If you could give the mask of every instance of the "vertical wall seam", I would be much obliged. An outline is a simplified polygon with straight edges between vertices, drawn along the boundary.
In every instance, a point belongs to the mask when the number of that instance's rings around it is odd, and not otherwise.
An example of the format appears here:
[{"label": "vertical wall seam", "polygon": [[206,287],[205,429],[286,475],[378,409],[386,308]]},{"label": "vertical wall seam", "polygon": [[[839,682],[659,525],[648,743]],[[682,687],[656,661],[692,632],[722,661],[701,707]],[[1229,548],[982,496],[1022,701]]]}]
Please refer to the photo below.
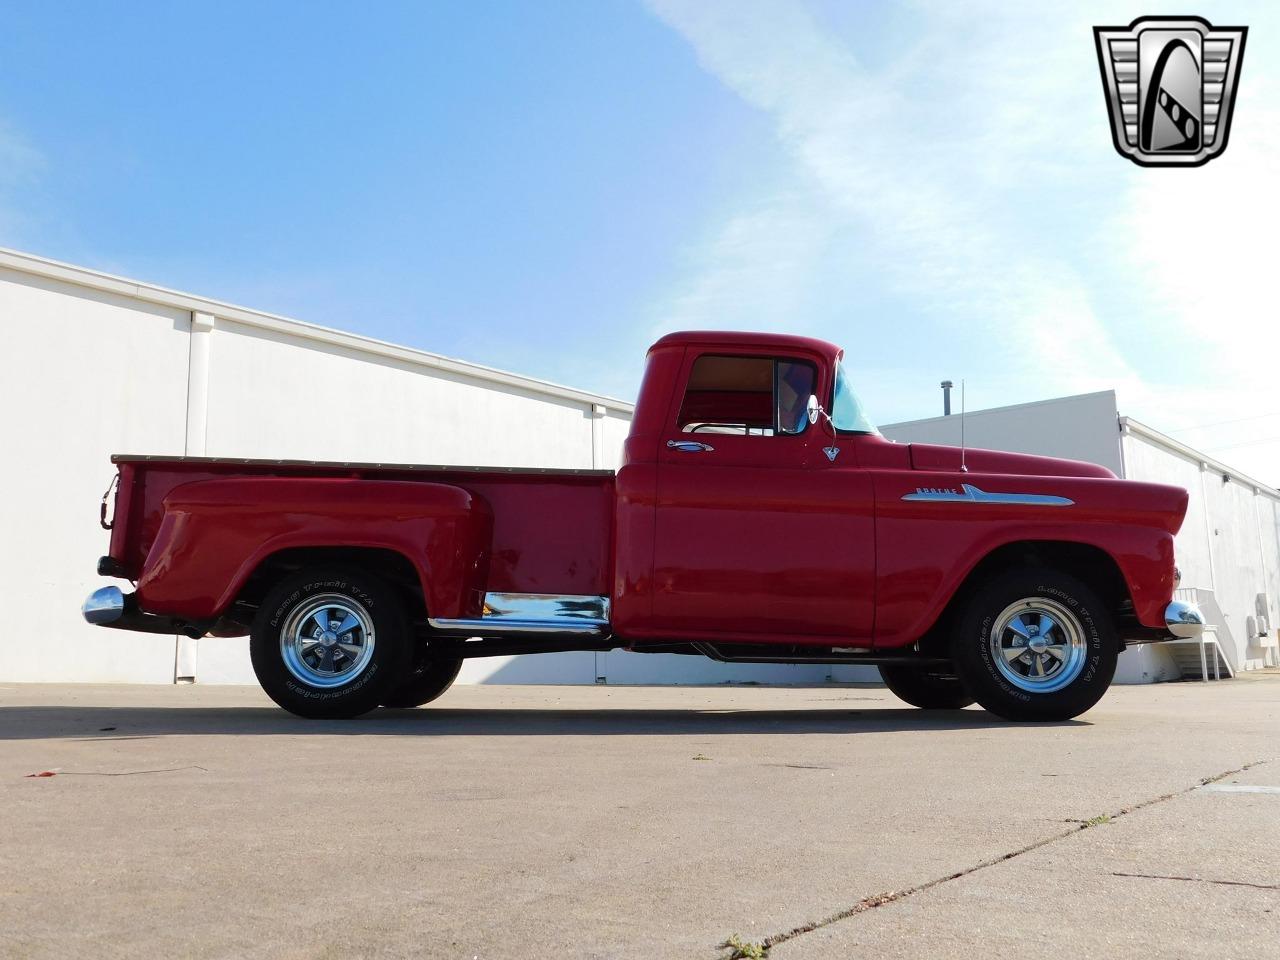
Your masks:
[{"label": "vertical wall seam", "polygon": [[604,458],[604,439],[603,435],[604,419],[607,413],[607,408],[600,404],[592,404],[589,413],[591,425],[591,457],[592,469],[602,469],[602,462]]},{"label": "vertical wall seam", "polygon": [[[215,323],[214,315],[194,310],[190,322],[184,449],[185,456],[202,456],[206,455],[208,408],[209,374],[211,354],[211,338]],[[196,672],[198,641],[190,637],[176,636],[175,642],[173,679],[175,683],[194,680]]]},{"label": "vertical wall seam", "polygon": [[[1264,541],[1264,528],[1261,510],[1262,493],[1256,486],[1253,490],[1253,502],[1260,557],[1261,592],[1266,608],[1267,631],[1263,634],[1255,619],[1255,639],[1259,640],[1265,635],[1269,639],[1273,636],[1274,628],[1272,624],[1273,598],[1271,594],[1268,570],[1266,545]],[[1268,661],[1280,658],[1280,649],[1272,653],[1271,647],[1262,647],[1264,667],[1276,665]]]},{"label": "vertical wall seam", "polygon": [[1201,491],[1203,508],[1209,570],[1210,588],[1216,594],[1217,587],[1214,554],[1215,541],[1211,516],[1206,477],[1208,466],[1203,460],[1200,464]]},{"label": "vertical wall seam", "polygon": [[1127,423],[1125,418],[1117,415],[1117,419],[1119,430],[1118,442],[1119,460],[1119,477],[1122,479],[1128,479],[1126,456],[1125,455],[1125,440],[1128,435]]},{"label": "vertical wall seam", "polygon": [[215,322],[213,315],[193,311],[191,322],[186,419],[186,432],[185,455],[190,456],[204,456],[206,452],[206,440],[210,362],[211,358],[211,337]]}]

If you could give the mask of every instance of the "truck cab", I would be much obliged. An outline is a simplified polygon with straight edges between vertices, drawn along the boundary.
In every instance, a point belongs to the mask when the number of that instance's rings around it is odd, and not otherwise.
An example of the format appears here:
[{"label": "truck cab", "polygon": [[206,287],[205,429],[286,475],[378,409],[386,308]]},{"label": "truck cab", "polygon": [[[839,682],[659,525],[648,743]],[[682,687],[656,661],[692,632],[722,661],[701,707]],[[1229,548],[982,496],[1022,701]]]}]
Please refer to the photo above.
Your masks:
[{"label": "truck cab", "polygon": [[[873,491],[868,473],[847,467],[855,461],[854,438],[876,435],[844,378],[836,376],[840,355],[832,346],[804,338],[760,335],[682,333],[662,338],[651,351],[618,479],[618,533],[646,546],[618,555],[614,608],[634,633],[652,638],[698,636],[737,642],[792,640],[871,646],[875,616],[875,544]],[[839,407],[830,399],[831,419],[809,422],[809,397],[831,398],[839,382]]]},{"label": "truck cab", "polygon": [[975,702],[1009,719],[1063,719],[1087,710],[1105,693],[1124,645],[1198,634],[1204,623],[1195,607],[1171,601],[1177,578],[1172,545],[1188,504],[1181,488],[1119,480],[1106,468],[1077,461],[887,441],[864,412],[837,346],[809,337],[715,331],[672,333],[651,347],[618,473],[412,465],[316,463],[119,455],[116,497],[102,509],[112,540],[99,571],[137,582],[135,593],[104,587],[86,601],[85,618],[108,627],[201,635],[248,633],[255,670],[269,696],[305,716],[354,716],[377,706],[418,706],[444,693],[465,658],[588,648],[677,653],[729,661],[874,663],[894,693],[922,708],[955,709]]}]

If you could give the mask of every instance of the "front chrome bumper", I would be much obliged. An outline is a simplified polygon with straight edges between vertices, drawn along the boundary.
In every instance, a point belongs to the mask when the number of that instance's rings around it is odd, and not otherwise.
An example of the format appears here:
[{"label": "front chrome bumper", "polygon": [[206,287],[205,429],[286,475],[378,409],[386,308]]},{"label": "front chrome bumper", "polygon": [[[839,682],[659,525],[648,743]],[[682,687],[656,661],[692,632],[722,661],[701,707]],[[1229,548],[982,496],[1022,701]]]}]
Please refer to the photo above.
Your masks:
[{"label": "front chrome bumper", "polygon": [[1196,604],[1177,601],[1173,601],[1167,607],[1165,613],[1166,630],[1176,638],[1187,639],[1199,637],[1205,629],[1206,625],[1204,616]]}]

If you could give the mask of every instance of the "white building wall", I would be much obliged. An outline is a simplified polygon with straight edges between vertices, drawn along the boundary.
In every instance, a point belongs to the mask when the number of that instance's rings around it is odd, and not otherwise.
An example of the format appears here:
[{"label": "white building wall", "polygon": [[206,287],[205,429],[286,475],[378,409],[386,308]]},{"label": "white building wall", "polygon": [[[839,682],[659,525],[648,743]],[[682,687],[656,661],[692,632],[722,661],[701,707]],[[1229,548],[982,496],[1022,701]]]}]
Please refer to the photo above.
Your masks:
[{"label": "white building wall", "polygon": [[[1266,617],[1271,636],[1280,644],[1280,499],[1260,493],[1255,499],[1259,531],[1260,548],[1263,554],[1262,581],[1267,602]],[[1273,661],[1278,660],[1280,656],[1273,655]]]},{"label": "white building wall", "polygon": [[182,451],[184,442],[190,312],[137,301],[113,292],[84,290],[54,278],[34,276],[0,266],[0,333],[5,361],[0,383],[0,445],[6,461],[0,483],[0,605],[15,618],[0,645],[0,681],[55,681],[70,680],[172,682],[175,648],[173,638],[90,628],[80,617],[80,602],[102,582],[93,566],[106,550],[107,534],[98,525],[98,503],[114,472],[108,456],[123,449]]},{"label": "white building wall", "polygon": [[[424,371],[422,366],[229,322],[218,322],[213,330],[208,393],[207,455],[293,459],[592,468],[591,404],[535,394],[442,371]],[[606,451],[607,466],[616,465],[618,448]]]},{"label": "white building wall", "polygon": [[[1122,476],[1116,396],[1113,390],[966,413],[963,419],[963,439],[967,447],[1077,459],[1099,464]],[[949,416],[885,425],[879,428],[887,438],[904,443],[915,442],[954,445],[961,445],[962,419],[959,412]]]},{"label": "white building wall", "polygon": [[[3,425],[0,442],[11,464],[2,477],[0,596],[9,609],[39,610],[40,624],[21,640],[0,644],[0,681],[174,682],[175,675],[205,682],[254,682],[244,639],[191,640],[90,627],[78,613],[84,597],[103,582],[93,569],[109,538],[97,523],[100,497],[114,473],[108,457],[119,452],[245,457],[606,469],[617,467],[632,408],[626,403],[21,254],[0,249],[0,329],[7,363],[0,385]],[[468,664],[466,679],[477,681],[501,674],[553,682],[596,682],[593,654],[523,658],[491,658]]]},{"label": "white building wall", "polygon": [[1204,604],[1231,667],[1239,671],[1278,664],[1276,624],[1280,597],[1280,546],[1276,523],[1280,494],[1140,424],[1126,420],[1123,446],[1128,478],[1181,485],[1189,492],[1188,514],[1176,539],[1178,561],[1183,574],[1182,586],[1212,592],[1212,603]]}]

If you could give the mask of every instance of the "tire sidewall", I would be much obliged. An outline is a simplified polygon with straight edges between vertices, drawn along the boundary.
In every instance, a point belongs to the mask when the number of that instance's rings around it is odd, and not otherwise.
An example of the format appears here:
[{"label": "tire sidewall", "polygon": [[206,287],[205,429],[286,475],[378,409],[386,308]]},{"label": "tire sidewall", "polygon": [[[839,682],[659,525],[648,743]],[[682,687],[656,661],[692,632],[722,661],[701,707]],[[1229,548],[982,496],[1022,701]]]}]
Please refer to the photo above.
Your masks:
[{"label": "tire sidewall", "polygon": [[882,680],[891,693],[909,705],[923,709],[940,710],[946,709],[955,710],[962,709],[974,702],[972,697],[958,677],[943,674],[920,667],[885,665],[879,668]]},{"label": "tire sidewall", "polygon": [[[980,591],[971,599],[952,644],[952,655],[957,671],[976,700],[986,709],[1011,720],[1067,720],[1089,709],[1104,695],[1114,676],[1118,655],[1114,624],[1097,595],[1079,580],[1053,570],[1036,568],[1005,573]],[[1086,660],[1078,677],[1064,689],[1038,694],[1015,686],[997,668],[989,641],[990,631],[1001,612],[1018,600],[1041,596],[1059,603],[1077,619],[1086,645]]]},{"label": "tire sidewall", "polygon": [[[409,647],[407,621],[399,597],[379,579],[355,570],[326,569],[300,572],[286,577],[266,595],[251,628],[250,649],[254,670],[263,689],[277,704],[298,715],[317,718],[350,718],[374,709],[387,689],[404,676]],[[290,673],[281,656],[280,632],[293,610],[313,597],[327,592],[347,596],[361,604],[373,619],[375,647],[367,667],[349,683],[329,689],[309,686]]]},{"label": "tire sidewall", "polygon": [[463,662],[459,659],[441,659],[431,660],[422,658],[409,675],[383,695],[382,705],[392,709],[409,709],[427,704],[442,696],[452,685],[460,671]]}]

